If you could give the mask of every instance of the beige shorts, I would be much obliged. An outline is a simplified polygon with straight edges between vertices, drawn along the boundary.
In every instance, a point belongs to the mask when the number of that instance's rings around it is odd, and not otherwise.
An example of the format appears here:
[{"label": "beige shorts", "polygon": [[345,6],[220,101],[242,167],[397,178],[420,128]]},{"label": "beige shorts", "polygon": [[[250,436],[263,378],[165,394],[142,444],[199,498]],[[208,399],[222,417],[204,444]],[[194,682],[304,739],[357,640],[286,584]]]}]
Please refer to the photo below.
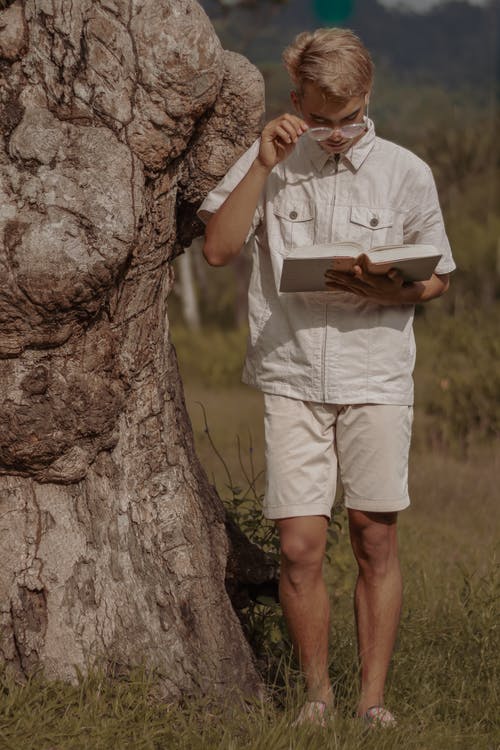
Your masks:
[{"label": "beige shorts", "polygon": [[337,465],[344,490],[344,501],[347,508],[373,512],[390,512],[402,510],[409,505],[408,484],[408,460],[413,412],[412,406],[376,404],[342,405],[307,402],[265,393],[266,489],[263,510],[264,516],[269,519],[309,515],[325,515],[330,518],[335,496],[337,480]]}]

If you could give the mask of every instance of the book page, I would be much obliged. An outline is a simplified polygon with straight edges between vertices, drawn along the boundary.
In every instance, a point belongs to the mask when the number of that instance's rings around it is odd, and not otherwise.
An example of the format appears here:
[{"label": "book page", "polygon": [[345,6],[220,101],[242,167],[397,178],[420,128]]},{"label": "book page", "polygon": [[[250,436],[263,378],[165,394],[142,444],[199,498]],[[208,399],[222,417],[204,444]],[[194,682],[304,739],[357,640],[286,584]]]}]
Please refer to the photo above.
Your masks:
[{"label": "book page", "polygon": [[406,245],[392,245],[378,246],[371,249],[367,254],[375,262],[382,262],[382,260],[403,260],[420,258],[433,257],[437,255],[441,256],[438,250],[433,245],[417,244],[414,245],[408,244]]},{"label": "book page", "polygon": [[337,257],[354,258],[358,256],[363,250],[359,244],[352,242],[340,242],[330,244],[301,246],[293,249],[286,255],[287,259],[317,259]]}]

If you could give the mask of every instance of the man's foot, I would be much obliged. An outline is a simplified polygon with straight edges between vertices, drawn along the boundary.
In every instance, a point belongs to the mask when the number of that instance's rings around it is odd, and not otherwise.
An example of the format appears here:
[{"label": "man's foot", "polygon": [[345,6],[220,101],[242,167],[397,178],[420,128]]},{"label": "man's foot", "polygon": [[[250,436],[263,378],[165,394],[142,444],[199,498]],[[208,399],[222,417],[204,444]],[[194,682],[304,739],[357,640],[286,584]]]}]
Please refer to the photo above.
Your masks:
[{"label": "man's foot", "polygon": [[370,727],[390,728],[395,727],[397,723],[395,717],[389,710],[381,706],[372,706],[365,711],[365,713],[361,715],[361,719]]},{"label": "man's foot", "polygon": [[325,715],[327,708],[327,704],[323,701],[306,701],[302,707],[296,720],[292,723],[291,727],[297,727],[306,723],[310,723],[324,728],[326,725]]}]

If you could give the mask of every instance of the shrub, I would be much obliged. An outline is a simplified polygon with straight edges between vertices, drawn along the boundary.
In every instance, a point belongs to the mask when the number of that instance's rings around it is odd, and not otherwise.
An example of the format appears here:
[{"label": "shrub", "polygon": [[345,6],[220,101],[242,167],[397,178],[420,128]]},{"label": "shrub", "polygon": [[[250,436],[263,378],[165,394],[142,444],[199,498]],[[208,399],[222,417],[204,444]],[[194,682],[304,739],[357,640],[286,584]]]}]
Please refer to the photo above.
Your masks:
[{"label": "shrub", "polygon": [[417,365],[415,375],[417,405],[424,413],[426,440],[431,446],[442,447],[467,453],[473,441],[490,440],[499,435],[500,411],[498,396],[500,389],[500,370],[498,363],[500,348],[497,308],[492,307],[489,312],[474,310],[460,315],[450,316],[442,314],[426,315],[417,320]]}]

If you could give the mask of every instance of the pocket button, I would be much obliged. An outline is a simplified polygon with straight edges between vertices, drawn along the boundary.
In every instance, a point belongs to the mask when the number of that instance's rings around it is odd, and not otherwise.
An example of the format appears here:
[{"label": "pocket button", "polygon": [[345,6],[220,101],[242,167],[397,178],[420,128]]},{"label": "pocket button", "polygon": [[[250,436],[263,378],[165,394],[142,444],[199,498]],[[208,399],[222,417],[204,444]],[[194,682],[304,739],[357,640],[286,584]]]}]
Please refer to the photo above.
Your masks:
[{"label": "pocket button", "polygon": [[294,210],[293,210],[289,213],[289,217],[292,221],[293,220],[297,219],[298,215],[298,213]]},{"label": "pocket button", "polygon": [[371,227],[375,227],[379,224],[379,220],[378,217],[374,217],[376,216],[372,217],[370,221],[370,225]]}]

